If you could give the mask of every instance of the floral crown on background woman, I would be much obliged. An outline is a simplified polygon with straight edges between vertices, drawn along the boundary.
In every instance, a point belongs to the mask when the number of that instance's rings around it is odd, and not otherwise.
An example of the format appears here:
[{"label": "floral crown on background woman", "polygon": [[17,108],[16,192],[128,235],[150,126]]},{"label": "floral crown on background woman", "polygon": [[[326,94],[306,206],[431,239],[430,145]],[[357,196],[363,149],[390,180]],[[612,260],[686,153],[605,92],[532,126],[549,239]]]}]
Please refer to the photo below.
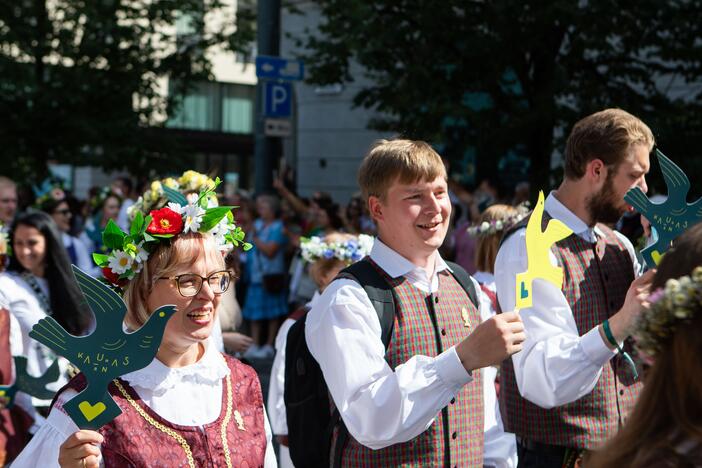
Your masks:
[{"label": "floral crown on background woman", "polygon": [[650,295],[648,300],[651,306],[643,309],[638,321],[634,335],[636,347],[644,359],[650,362],[663,348],[679,328],[690,323],[702,307],[702,266],[697,266],[689,276],[683,276],[677,279],[671,279],[667,280],[664,288],[660,288]]},{"label": "floral crown on background woman", "polygon": [[523,203],[514,208],[518,211],[518,212],[504,219],[498,220],[484,221],[480,224],[468,227],[466,231],[471,236],[486,236],[491,235],[503,230],[506,230],[520,222],[528,215],[530,210],[528,203]]},{"label": "floral crown on background woman", "polygon": [[109,221],[102,234],[104,245],[112,251],[107,255],[93,254],[94,261],[102,269],[106,279],[116,285],[123,285],[142,269],[144,264],[157,245],[183,233],[196,232],[210,234],[221,251],[227,251],[240,245],[246,250],[251,249],[251,244],[244,242],[245,232],[235,224],[231,206],[218,206],[215,190],[220,183],[219,177],[215,181],[193,171],[189,171],[184,174],[196,174],[199,180],[204,180],[199,193],[193,193],[188,185],[165,183],[152,183],[152,188],[147,193],[156,192],[146,203],[146,194],[129,210],[130,226],[129,233],[123,232],[113,220]]},{"label": "floral crown on background woman", "polygon": [[337,242],[325,243],[321,237],[316,236],[301,239],[301,253],[304,260],[311,263],[321,259],[337,259],[349,265],[369,255],[374,241],[373,237],[365,234],[361,234],[356,238],[349,239]]},{"label": "floral crown on background woman", "polygon": [[66,196],[64,181],[57,177],[49,177],[44,180],[40,186],[33,186],[32,189],[36,198],[34,205],[37,209],[41,209],[49,202],[58,202],[64,200]]}]

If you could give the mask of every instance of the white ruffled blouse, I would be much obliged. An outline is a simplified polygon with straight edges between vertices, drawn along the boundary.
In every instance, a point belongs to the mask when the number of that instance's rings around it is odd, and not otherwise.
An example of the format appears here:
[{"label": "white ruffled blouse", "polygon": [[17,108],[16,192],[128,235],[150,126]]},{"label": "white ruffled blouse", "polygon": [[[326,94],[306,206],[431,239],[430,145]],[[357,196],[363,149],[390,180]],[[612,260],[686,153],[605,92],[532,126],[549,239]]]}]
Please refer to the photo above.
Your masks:
[{"label": "white ruffled blouse", "polygon": [[[231,373],[216,347],[208,344],[205,353],[199,361],[189,366],[178,368],[169,368],[155,358],[146,368],[122,376],[134,389],[143,402],[160,416],[176,425],[201,426],[211,423],[217,419],[221,411],[222,379]],[[58,467],[59,446],[71,435],[79,429],[66,413],[54,407],[51,411],[45,423],[16,460],[12,463],[12,468],[31,467]],[[265,430],[267,442],[264,464],[265,468],[273,468],[278,466],[271,441],[271,430],[264,407]],[[69,388],[58,397],[57,403],[60,407],[77,393]]]}]

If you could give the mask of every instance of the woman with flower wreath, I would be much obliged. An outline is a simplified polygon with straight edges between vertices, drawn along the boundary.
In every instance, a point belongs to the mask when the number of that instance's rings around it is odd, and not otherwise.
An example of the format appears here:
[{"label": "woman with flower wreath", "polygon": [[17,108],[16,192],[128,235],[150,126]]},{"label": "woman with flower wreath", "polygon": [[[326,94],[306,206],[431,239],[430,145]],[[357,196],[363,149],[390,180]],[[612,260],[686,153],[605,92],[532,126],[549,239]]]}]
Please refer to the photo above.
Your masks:
[{"label": "woman with flower wreath", "polygon": [[310,264],[309,273],[318,288],[309,302],[292,313],[282,324],[275,340],[275,346],[276,354],[273,362],[267,403],[269,409],[272,428],[280,445],[280,468],[292,467],[287,441],[288,431],[284,395],[285,373],[285,354],[288,332],[293,324],[308,312],[330,282],[347,266],[363,258],[370,253],[374,239],[370,236],[362,234],[358,236],[336,232],[332,232],[323,237],[301,238],[301,253],[303,260]]},{"label": "woman with flower wreath", "polygon": [[702,467],[702,224],[698,224],[679,237],[661,261],[651,286],[652,293],[648,299],[649,305],[642,310],[634,335],[637,350],[644,360],[652,364],[645,374],[643,390],[624,427],[599,451],[586,460],[584,466],[599,468],[681,468]]},{"label": "woman with flower wreath", "polygon": [[[498,312],[499,308],[497,301],[496,288],[494,274],[494,265],[502,235],[507,229],[521,221],[526,216],[528,209],[524,206],[514,207],[509,205],[498,204],[489,206],[481,215],[477,225],[471,227],[466,230],[468,235],[476,239],[475,264],[477,270],[472,276],[478,283],[485,294],[481,296],[482,300],[490,303],[481,308],[481,320],[487,320]],[[494,408],[494,412],[485,411],[485,466],[506,467],[517,467],[517,448],[514,434],[505,432],[500,411],[497,395],[499,390],[498,367],[494,366],[482,368],[484,389],[483,396],[483,401],[486,408]],[[492,453],[496,456],[491,458]]]},{"label": "woman with flower wreath", "polygon": [[[130,330],[138,329],[148,320],[149,312],[164,304],[176,304],[177,311],[167,324],[156,358],[147,367],[122,376],[108,390],[123,413],[97,431],[79,430],[63,409],[63,405],[86,385],[80,374],[57,397],[46,424],[16,461],[14,467],[53,466],[82,468],[104,466],[205,466],[209,467],[276,466],[260,385],[254,370],[217,350],[210,337],[222,295],[231,285],[232,273],[225,268],[223,252],[241,244],[245,233],[232,222],[231,207],[217,207],[213,184],[194,197],[181,187],[161,187],[169,201],[165,207],[148,202],[153,209],[147,212],[133,211],[129,233],[124,233],[111,221],[106,228],[106,242],[113,252],[97,259],[112,281],[124,287],[124,299],[127,306],[124,327]],[[137,209],[145,207],[142,199]]]},{"label": "woman with flower wreath", "polygon": [[[0,273],[0,304],[6,305],[16,326],[11,330],[10,339],[12,354],[25,356],[27,360],[27,370],[30,375],[38,376],[44,374],[57,357],[51,350],[29,337],[29,332],[40,319],[50,315],[60,323],[66,330],[75,335],[85,334],[91,328],[92,314],[83,303],[80,291],[72,278],[70,262],[55,224],[47,214],[40,212],[31,212],[18,217],[10,234],[12,253],[7,272]],[[15,401],[35,420],[30,432],[35,433],[43,423],[49,409],[50,400],[41,400],[19,392]],[[68,381],[68,361],[58,357],[61,375],[58,381],[46,387],[55,392]]]}]

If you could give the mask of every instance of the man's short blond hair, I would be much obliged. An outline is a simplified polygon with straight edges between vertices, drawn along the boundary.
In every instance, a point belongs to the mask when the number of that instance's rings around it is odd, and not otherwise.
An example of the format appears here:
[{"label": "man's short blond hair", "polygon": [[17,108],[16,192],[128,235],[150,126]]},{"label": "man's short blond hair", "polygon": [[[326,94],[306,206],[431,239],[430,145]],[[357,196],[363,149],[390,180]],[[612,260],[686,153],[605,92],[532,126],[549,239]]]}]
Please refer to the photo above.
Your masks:
[{"label": "man's short blond hair", "polygon": [[567,179],[581,179],[584,175],[587,164],[594,159],[601,159],[605,165],[616,168],[625,159],[630,146],[637,144],[643,144],[650,152],[655,144],[655,140],[649,127],[638,118],[623,110],[615,108],[610,108],[590,115],[582,119],[575,124],[568,138],[566,145],[564,174]]},{"label": "man's short blond hair", "polygon": [[362,161],[358,175],[358,182],[365,200],[372,196],[384,199],[390,186],[397,181],[402,184],[406,184],[421,181],[432,181],[438,177],[447,178],[445,167],[440,157],[427,142],[403,139],[381,140],[376,142]]}]

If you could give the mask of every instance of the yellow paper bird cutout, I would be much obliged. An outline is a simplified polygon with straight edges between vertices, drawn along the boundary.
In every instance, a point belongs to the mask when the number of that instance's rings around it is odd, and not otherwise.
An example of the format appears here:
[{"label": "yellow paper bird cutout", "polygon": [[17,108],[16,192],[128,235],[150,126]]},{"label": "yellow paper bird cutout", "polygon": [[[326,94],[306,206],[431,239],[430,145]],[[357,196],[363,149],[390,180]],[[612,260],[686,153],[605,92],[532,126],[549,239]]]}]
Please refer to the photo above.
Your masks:
[{"label": "yellow paper bird cutout", "polygon": [[533,281],[538,278],[545,279],[561,289],[563,281],[563,273],[562,268],[551,265],[549,253],[551,246],[555,243],[571,235],[572,231],[564,223],[552,218],[548,223],[545,231],[542,231],[542,219],[544,211],[544,194],[540,190],[538,201],[531,215],[526,229],[527,271],[516,275],[516,309],[531,308],[533,304]]}]

